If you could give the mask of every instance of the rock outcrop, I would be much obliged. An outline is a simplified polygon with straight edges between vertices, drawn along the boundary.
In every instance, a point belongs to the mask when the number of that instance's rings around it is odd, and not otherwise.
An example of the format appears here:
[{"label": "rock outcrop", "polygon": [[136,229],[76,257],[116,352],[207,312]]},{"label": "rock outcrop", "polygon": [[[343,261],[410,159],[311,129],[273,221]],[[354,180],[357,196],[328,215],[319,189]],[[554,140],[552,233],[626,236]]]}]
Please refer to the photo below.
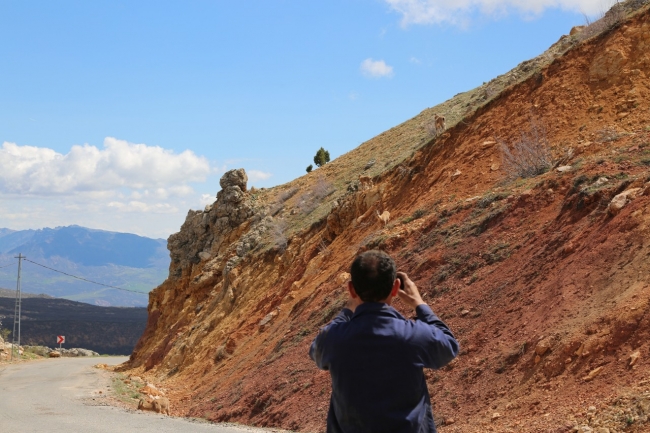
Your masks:
[{"label": "rock outcrop", "polygon": [[188,268],[190,264],[195,264],[224,254],[232,241],[237,237],[237,229],[241,224],[252,216],[254,212],[250,196],[246,194],[247,186],[247,176],[243,169],[227,171],[219,181],[222,188],[217,195],[215,203],[207,206],[204,211],[196,211],[190,210],[180,231],[169,238],[168,247],[172,260],[171,268],[175,271],[171,276],[180,277],[181,269]]}]

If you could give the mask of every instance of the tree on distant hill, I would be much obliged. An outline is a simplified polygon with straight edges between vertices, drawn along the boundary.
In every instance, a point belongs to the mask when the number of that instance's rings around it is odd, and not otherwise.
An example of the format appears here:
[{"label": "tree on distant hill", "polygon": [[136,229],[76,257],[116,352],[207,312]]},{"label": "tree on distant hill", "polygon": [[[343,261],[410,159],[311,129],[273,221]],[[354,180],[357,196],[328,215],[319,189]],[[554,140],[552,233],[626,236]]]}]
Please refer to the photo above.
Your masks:
[{"label": "tree on distant hill", "polygon": [[307,165],[306,172],[309,173],[313,170],[313,166],[311,163],[308,167]]},{"label": "tree on distant hill", "polygon": [[330,157],[329,152],[322,147],[317,151],[317,152],[315,156],[314,157],[314,163],[319,167],[323,166],[324,165],[330,161]]}]

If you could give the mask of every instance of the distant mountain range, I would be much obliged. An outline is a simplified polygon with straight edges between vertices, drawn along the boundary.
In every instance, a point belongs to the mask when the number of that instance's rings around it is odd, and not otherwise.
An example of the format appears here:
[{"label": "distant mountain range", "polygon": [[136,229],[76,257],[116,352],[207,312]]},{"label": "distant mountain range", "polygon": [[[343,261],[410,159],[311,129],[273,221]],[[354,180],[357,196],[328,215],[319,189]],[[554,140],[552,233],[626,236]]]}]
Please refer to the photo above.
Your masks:
[{"label": "distant mountain range", "polygon": [[165,240],[148,238],[132,234],[111,232],[75,226],[16,231],[0,227],[0,286],[9,289],[16,287],[17,266],[1,267],[18,262],[15,258],[19,253],[38,264],[82,278],[130,290],[136,293],[103,287],[61,274],[27,261],[23,261],[22,290],[26,292],[39,293],[105,306],[147,306],[148,292],[166,279],[170,259]]}]

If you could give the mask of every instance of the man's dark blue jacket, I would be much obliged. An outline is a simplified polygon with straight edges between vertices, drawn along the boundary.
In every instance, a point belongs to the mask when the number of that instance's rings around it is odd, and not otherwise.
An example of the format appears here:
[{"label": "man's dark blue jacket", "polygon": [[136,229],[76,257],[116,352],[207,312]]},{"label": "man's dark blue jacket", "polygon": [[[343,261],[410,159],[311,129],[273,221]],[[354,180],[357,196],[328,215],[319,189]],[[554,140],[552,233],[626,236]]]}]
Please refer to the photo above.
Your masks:
[{"label": "man's dark blue jacket", "polygon": [[332,382],[332,393],[327,422],[327,433],[399,433],[403,432],[422,433],[436,432],[423,368],[441,368],[457,356],[459,346],[448,326],[438,318],[427,305],[420,305],[416,308],[417,320],[407,320],[388,304],[368,302],[358,306],[354,313],[345,307],[333,321],[322,329],[311,345],[310,356],[319,368],[330,371]]}]

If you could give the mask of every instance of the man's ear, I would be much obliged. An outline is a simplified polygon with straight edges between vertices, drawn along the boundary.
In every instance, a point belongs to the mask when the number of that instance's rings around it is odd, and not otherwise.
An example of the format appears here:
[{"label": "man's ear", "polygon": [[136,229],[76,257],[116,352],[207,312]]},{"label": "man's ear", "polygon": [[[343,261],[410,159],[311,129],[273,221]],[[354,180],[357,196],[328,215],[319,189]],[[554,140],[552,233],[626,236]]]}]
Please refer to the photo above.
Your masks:
[{"label": "man's ear", "polygon": [[393,297],[399,296],[398,295],[398,294],[401,283],[399,279],[396,279],[391,290],[390,296]]},{"label": "man's ear", "polygon": [[356,292],[352,283],[352,281],[348,281],[348,290],[350,294],[351,297],[356,299],[357,297],[358,299],[358,295]]}]

